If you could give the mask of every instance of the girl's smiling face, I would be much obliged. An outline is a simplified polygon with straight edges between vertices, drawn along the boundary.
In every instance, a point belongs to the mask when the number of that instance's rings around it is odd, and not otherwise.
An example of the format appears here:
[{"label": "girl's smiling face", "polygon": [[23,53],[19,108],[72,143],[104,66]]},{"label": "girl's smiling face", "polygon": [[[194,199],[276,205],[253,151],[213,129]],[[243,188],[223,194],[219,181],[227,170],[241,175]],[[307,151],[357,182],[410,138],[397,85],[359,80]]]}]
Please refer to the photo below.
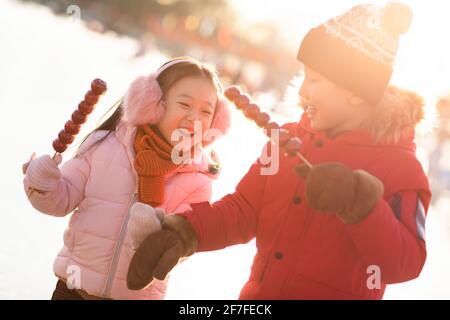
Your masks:
[{"label": "girl's smiling face", "polygon": [[[195,130],[196,137],[204,138],[207,131],[211,126],[218,99],[215,86],[206,77],[190,76],[178,80],[168,91],[164,98],[165,112],[163,116],[156,126],[164,138],[174,146],[178,144],[180,140],[172,141],[172,135],[175,130],[182,129],[193,138]],[[198,143],[202,141],[194,141]],[[195,127],[196,122],[198,123]]]},{"label": "girl's smiling face", "polygon": [[302,106],[310,119],[312,128],[319,131],[326,131],[329,136],[332,137],[343,131],[354,129],[362,125],[363,121],[367,119],[370,109],[364,101],[351,92],[338,86],[310,68],[305,67],[305,77],[299,92]]}]

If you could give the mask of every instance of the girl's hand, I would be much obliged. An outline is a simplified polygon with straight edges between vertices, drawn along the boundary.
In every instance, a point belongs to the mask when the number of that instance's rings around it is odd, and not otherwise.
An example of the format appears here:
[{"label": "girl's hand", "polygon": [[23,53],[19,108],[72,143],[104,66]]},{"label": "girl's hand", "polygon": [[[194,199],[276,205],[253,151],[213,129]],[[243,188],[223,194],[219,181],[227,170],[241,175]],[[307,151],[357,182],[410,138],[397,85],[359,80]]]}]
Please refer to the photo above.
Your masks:
[{"label": "girl's hand", "polygon": [[154,208],[151,206],[140,202],[136,202],[130,209],[130,219],[128,225],[128,232],[131,239],[133,247],[137,249],[147,236],[153,233],[162,229],[161,223],[164,218],[165,213],[164,209],[158,208]]},{"label": "girl's hand", "polygon": [[28,182],[29,188],[42,192],[50,191],[54,189],[58,181],[61,177],[61,173],[58,167],[62,160],[61,154],[56,154],[54,159],[47,155],[43,155],[38,157],[33,153],[28,162],[24,164],[22,168]]},{"label": "girl's hand", "polygon": [[353,170],[345,165],[338,163],[324,163],[315,166],[311,169],[304,165],[296,166],[295,171],[305,180],[306,188],[306,199],[309,206],[318,211],[336,214],[344,223],[351,224],[360,222],[368,216],[384,194],[384,184],[376,177],[362,170]]},{"label": "girl's hand", "polygon": [[30,163],[30,162],[36,158],[36,154],[37,153],[33,152],[30,158],[27,162],[22,165],[22,171],[25,176],[28,167]]}]

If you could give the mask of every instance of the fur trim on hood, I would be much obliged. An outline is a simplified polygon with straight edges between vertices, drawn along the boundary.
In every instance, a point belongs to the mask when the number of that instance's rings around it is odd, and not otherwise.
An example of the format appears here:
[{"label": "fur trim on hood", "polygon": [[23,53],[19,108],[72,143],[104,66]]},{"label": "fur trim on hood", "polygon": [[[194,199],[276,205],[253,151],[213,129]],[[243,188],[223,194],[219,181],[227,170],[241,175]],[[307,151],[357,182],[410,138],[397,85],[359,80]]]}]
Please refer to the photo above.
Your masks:
[{"label": "fur trim on hood", "polygon": [[424,100],[421,96],[414,92],[409,90],[399,88],[395,86],[389,86],[386,90],[380,102],[376,107],[373,118],[369,119],[368,126],[369,131],[376,142],[397,143],[403,137],[409,134],[417,128],[419,124],[424,124],[424,122],[434,123],[433,114],[426,108]]}]

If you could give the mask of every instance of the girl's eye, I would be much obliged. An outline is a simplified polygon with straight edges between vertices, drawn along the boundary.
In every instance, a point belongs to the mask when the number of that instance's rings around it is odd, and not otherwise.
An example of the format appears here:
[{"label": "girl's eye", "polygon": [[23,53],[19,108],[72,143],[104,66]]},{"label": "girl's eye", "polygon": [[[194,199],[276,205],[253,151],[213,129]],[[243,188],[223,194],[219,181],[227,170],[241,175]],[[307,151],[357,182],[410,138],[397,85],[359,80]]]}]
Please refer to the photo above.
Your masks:
[{"label": "girl's eye", "polygon": [[203,110],[203,113],[207,115],[212,115],[212,112],[208,110]]}]

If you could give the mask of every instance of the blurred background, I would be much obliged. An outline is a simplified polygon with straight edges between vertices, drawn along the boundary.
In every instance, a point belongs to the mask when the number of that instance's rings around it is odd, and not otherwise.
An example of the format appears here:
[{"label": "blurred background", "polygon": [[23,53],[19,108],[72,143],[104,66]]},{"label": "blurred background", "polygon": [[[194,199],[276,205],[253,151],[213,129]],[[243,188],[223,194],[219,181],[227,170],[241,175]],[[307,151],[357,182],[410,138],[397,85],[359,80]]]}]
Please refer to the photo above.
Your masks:
[{"label": "blurred background", "polygon": [[[92,79],[99,77],[108,83],[108,89],[73,145],[63,156],[69,159],[80,140],[98,124],[105,113],[125,92],[129,84],[136,76],[153,71],[170,57],[188,55],[209,63],[215,67],[225,85],[237,84],[280,124],[300,119],[301,110],[292,98],[290,83],[301,67],[294,57],[301,40],[309,29],[363,1],[353,0],[327,0],[305,1],[279,0],[136,0],[132,1],[0,0],[0,87],[2,162],[0,169],[0,299],[49,299],[56,283],[52,268],[53,259],[62,245],[62,237],[68,219],[48,217],[32,208],[23,192],[21,165],[27,161],[33,151],[39,154],[52,153],[51,143],[86,92]],[[404,0],[414,11],[414,19],[409,33],[402,36],[394,74],[393,83],[416,91],[425,97],[430,111],[437,110],[438,126],[420,128],[417,138],[418,155],[431,179],[434,195],[427,219],[428,260],[419,279],[402,284],[389,286],[384,299],[450,299],[450,61],[449,22],[450,3],[438,0]],[[197,254],[173,270],[167,299],[236,299],[249,274],[255,247],[253,240],[250,244],[234,246],[221,251]],[[238,112],[233,112],[233,126],[228,135],[213,146],[223,165],[221,176],[214,184],[213,201],[231,192],[259,154],[265,142],[264,134]],[[371,1],[383,6],[388,1]]]}]

